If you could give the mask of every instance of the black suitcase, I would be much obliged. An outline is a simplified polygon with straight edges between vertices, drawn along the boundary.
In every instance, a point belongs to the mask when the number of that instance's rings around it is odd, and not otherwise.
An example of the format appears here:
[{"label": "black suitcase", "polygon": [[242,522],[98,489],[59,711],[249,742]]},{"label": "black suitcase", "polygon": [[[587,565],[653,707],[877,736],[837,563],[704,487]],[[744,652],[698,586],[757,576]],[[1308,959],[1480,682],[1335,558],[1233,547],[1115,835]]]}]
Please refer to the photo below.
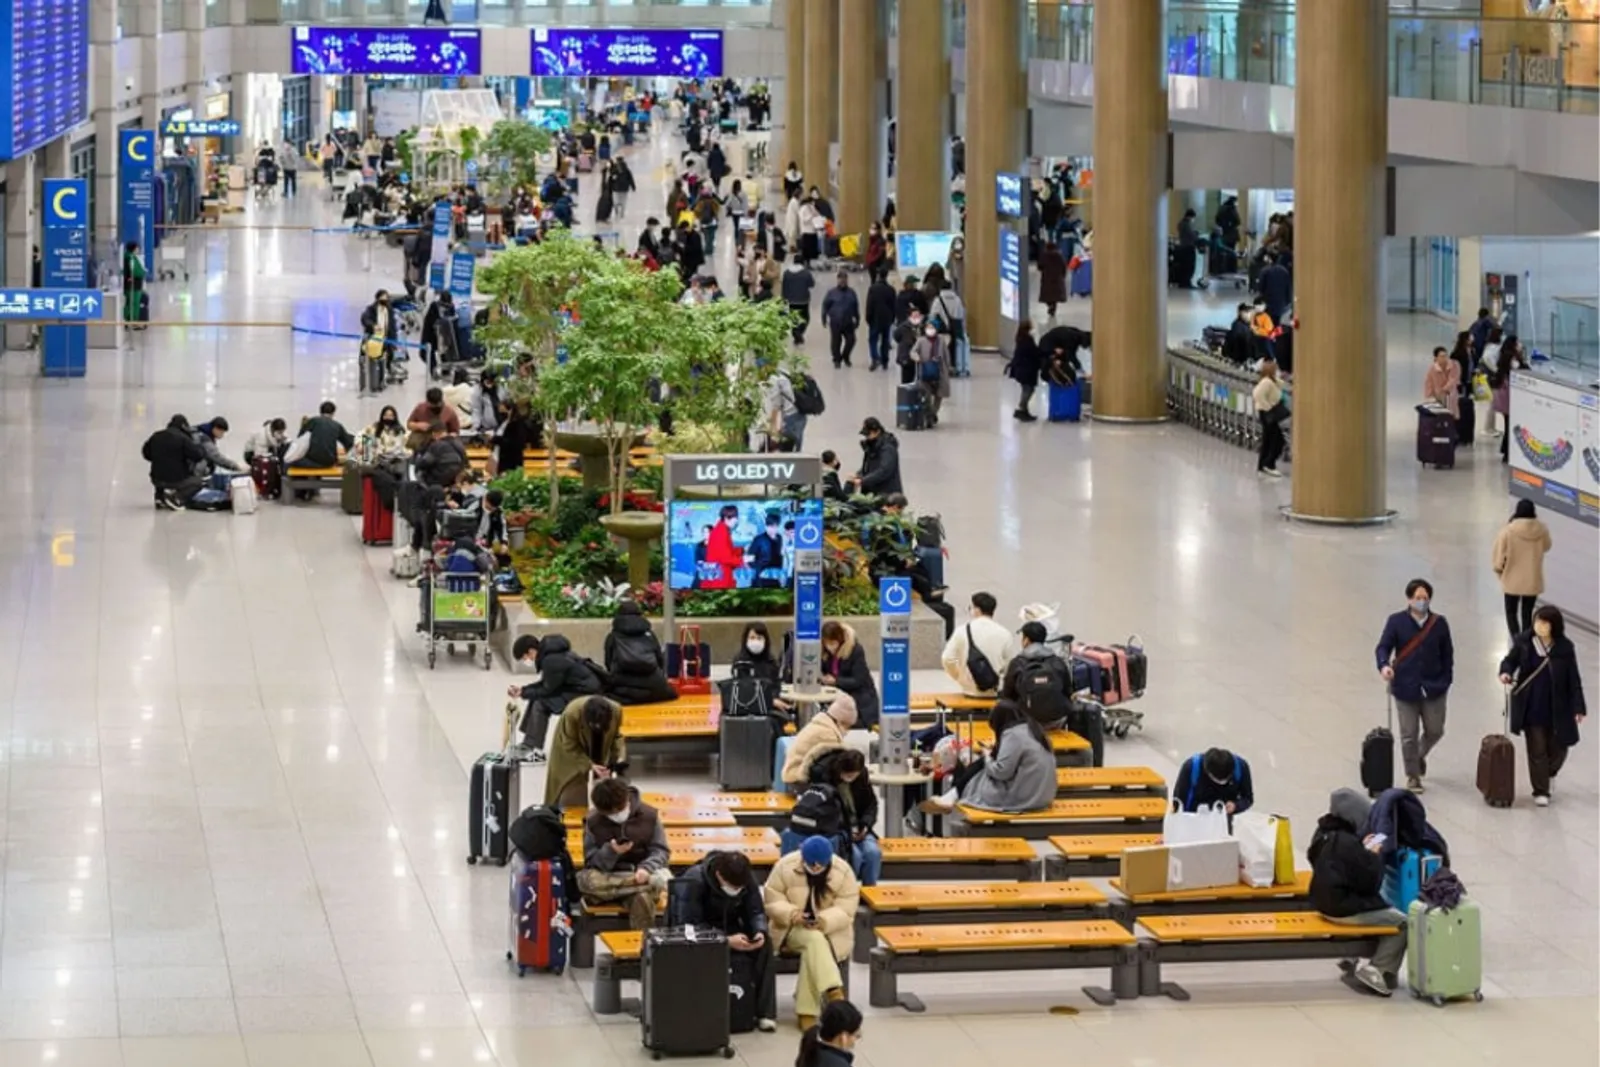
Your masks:
[{"label": "black suitcase", "polygon": [[767,791],[772,780],[774,737],[773,721],[765,715],[739,716],[732,717],[724,715],[719,722],[719,775],[721,788],[726,791]]},{"label": "black suitcase", "polygon": [[1069,731],[1083,738],[1091,744],[1092,764],[1095,768],[1104,766],[1105,735],[1103,720],[1103,708],[1097,701],[1078,699],[1072,699],[1066,719],[1066,726]]},{"label": "black suitcase", "polygon": [[1393,705],[1391,696],[1385,726],[1375,728],[1366,735],[1361,747],[1360,772],[1361,781],[1369,796],[1374,797],[1394,786],[1394,764]]},{"label": "black suitcase", "polygon": [[750,1033],[756,1029],[759,1017],[761,991],[753,952],[730,952],[729,1010],[730,1016],[730,1032],[734,1034]]},{"label": "black suitcase", "polygon": [[1418,405],[1417,460],[1425,466],[1433,466],[1440,469],[1450,469],[1454,467],[1456,449],[1458,440],[1456,422],[1446,411],[1425,405]]},{"label": "black suitcase", "polygon": [[729,949],[723,932],[702,927],[646,930],[642,952],[642,979],[641,1038],[643,1046],[658,1058],[664,1055],[706,1055],[717,1053],[732,1059],[730,1040]]},{"label": "black suitcase", "polygon": [[520,810],[520,786],[519,763],[496,752],[483,755],[473,764],[469,790],[469,865],[481,861],[503,866],[509,861],[511,849],[508,831],[512,821]]},{"label": "black suitcase", "polygon": [[931,424],[931,411],[926,390],[918,383],[900,385],[897,392],[896,409],[896,425],[899,430],[917,431],[928,429]]}]

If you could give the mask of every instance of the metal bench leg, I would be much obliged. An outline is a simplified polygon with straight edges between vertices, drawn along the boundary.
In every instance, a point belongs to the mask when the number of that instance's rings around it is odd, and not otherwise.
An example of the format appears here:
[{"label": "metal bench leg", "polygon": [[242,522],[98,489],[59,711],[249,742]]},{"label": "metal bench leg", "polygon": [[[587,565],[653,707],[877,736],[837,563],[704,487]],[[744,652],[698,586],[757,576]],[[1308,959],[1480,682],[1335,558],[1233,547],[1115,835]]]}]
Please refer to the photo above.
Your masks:
[{"label": "metal bench leg", "polygon": [[865,964],[871,962],[871,951],[875,944],[875,936],[873,932],[873,916],[870,910],[865,908],[858,908],[855,916],[853,948],[851,958],[852,962]]},{"label": "metal bench leg", "polygon": [[893,969],[894,956],[884,948],[874,948],[870,954],[869,984],[869,1003],[872,1007],[887,1008],[899,1006],[912,1013],[921,1013],[926,1010],[922,1000],[911,994],[901,995],[898,990],[897,976]]},{"label": "metal bench leg", "polygon": [[1066,872],[1066,857],[1057,854],[1044,857],[1042,861],[1043,871],[1043,880],[1048,882],[1069,880],[1069,876]]},{"label": "metal bench leg", "polygon": [[1117,948],[1111,970],[1111,988],[1086,986],[1081,990],[1094,1003],[1103,1007],[1112,1007],[1120,1000],[1134,999],[1138,997],[1139,959],[1136,946],[1124,946]]},{"label": "metal bench leg", "polygon": [[623,1010],[621,991],[621,980],[615,974],[613,958],[609,956],[599,962],[593,982],[593,1010],[598,1015],[614,1015],[621,1014]]},{"label": "metal bench leg", "polygon": [[1157,944],[1152,941],[1140,945],[1139,982],[1139,995],[1144,996],[1165,996],[1177,1001],[1184,1002],[1190,1000],[1190,995],[1179,983],[1163,982]]},{"label": "metal bench leg", "polygon": [[573,935],[569,940],[569,966],[580,969],[589,969],[595,967],[595,936],[585,925],[580,923],[575,929]]}]

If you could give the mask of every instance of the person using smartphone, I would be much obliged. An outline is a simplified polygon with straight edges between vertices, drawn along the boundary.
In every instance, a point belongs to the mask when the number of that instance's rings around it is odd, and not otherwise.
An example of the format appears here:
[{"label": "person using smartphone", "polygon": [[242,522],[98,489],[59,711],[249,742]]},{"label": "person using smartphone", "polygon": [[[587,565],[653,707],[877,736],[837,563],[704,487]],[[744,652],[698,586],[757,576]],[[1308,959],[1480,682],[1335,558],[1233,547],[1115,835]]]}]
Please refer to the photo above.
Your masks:
[{"label": "person using smartphone", "polygon": [[[668,925],[704,927],[720,930],[727,936],[730,953],[730,982],[754,998],[740,997],[737,1004],[754,999],[754,1028],[766,1033],[776,1029],[776,991],[771,959],[768,918],[762,903],[762,893],[746,855],[737,851],[715,851],[671,882]],[[748,1013],[735,1009],[732,1032],[746,1032],[751,1024],[738,1017]]]},{"label": "person using smartphone", "polygon": [[1307,854],[1313,868],[1309,894],[1312,906],[1331,922],[1360,926],[1393,926],[1396,932],[1379,939],[1372,959],[1364,964],[1354,959],[1340,960],[1340,968],[1355,982],[1376,995],[1389,998],[1398,984],[1398,973],[1407,948],[1406,917],[1386,903],[1381,894],[1384,870],[1381,852],[1387,836],[1378,833],[1361,836],[1372,804],[1366,797],[1352,789],[1337,789],[1330,797],[1329,812],[1320,818]]}]

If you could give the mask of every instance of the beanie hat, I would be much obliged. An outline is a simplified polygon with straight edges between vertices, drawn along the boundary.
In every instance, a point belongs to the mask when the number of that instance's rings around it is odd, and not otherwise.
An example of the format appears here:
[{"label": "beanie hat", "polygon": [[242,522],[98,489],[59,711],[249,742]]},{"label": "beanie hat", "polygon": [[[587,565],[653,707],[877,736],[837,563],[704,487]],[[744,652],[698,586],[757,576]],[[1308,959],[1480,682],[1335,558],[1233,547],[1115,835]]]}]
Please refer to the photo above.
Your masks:
[{"label": "beanie hat", "polygon": [[807,866],[818,866],[827,867],[831,865],[834,855],[833,845],[827,838],[820,836],[810,836],[803,842],[800,851],[802,862]]}]

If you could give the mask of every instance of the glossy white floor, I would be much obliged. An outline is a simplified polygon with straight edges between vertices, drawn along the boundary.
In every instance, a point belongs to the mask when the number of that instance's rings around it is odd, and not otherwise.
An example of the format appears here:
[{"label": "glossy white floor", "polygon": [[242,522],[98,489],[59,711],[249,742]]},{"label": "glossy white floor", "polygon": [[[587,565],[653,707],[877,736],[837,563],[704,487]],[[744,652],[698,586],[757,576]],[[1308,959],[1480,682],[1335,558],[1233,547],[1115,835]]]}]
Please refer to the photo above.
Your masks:
[{"label": "glossy white floor", "polygon": [[[0,532],[0,712],[5,730],[4,919],[0,950],[0,1064],[251,1067],[485,1063],[607,1065],[640,1060],[635,1025],[591,1017],[582,980],[507,974],[504,873],[465,865],[466,766],[496,738],[506,676],[448,662],[429,673],[414,636],[415,594],[386,576],[387,551],[364,549],[331,500],[312,507],[266,506],[252,518],[153,511],[139,444],[172,413],[229,416],[237,434],[273,415],[296,416],[331,396],[352,428],[371,419],[379,402],[357,400],[350,342],[288,340],[285,329],[151,329],[122,356],[96,352],[87,382],[39,382],[24,352],[0,362],[0,432],[10,471]],[[1412,461],[1412,401],[1427,348],[1447,331],[1430,319],[1390,319],[1390,499],[1400,518],[1380,531],[1325,531],[1285,525],[1275,513],[1289,486],[1256,480],[1251,455],[1180,427],[1017,425],[997,361],[980,359],[935,433],[901,435],[906,484],[916,507],[944,513],[951,540],[950,582],[957,594],[992,589],[1009,619],[1023,600],[1061,599],[1070,629],[1109,640],[1139,631],[1154,660],[1144,737],[1112,745],[1112,759],[1163,769],[1208,743],[1231,745],[1254,763],[1260,808],[1291,814],[1302,849],[1329,790],[1353,781],[1358,740],[1384,709],[1369,650],[1408,577],[1428,575],[1457,635],[1459,677],[1426,800],[1486,918],[1487,1001],[1442,1009],[1355,997],[1321,964],[1189,969],[1191,1004],[1146,1000],[1098,1010],[1081,997],[1077,974],[1026,974],[916,980],[930,1014],[871,1013],[859,1057],[875,1067],[1055,1054],[1081,1065],[1333,1064],[1395,1062],[1593,1064],[1596,1059],[1596,766],[1593,745],[1576,750],[1552,809],[1487,810],[1472,790],[1477,738],[1499,722],[1494,663],[1504,643],[1499,593],[1486,565],[1490,540],[1509,510],[1493,445],[1485,441],[1453,472],[1420,472]],[[374,288],[399,282],[397,254],[337,236],[230,229],[191,251],[192,278],[155,287],[157,320],[280,322],[349,330]],[[861,369],[833,372],[817,333],[809,341],[830,406],[807,440],[853,457],[860,418],[892,413],[892,384]],[[297,200],[250,213],[247,223],[332,226],[337,215],[311,182]],[[789,1030],[736,1042],[743,1061],[761,1067],[790,1062],[795,1042]],[[1199,297],[1173,301],[1175,337],[1228,315]],[[628,235],[660,196],[644,151]],[[1594,688],[1595,641],[1578,639]],[[523,795],[538,796],[540,772],[527,771]],[[1057,1003],[1081,1009],[1075,1018],[1044,1013]]]}]

